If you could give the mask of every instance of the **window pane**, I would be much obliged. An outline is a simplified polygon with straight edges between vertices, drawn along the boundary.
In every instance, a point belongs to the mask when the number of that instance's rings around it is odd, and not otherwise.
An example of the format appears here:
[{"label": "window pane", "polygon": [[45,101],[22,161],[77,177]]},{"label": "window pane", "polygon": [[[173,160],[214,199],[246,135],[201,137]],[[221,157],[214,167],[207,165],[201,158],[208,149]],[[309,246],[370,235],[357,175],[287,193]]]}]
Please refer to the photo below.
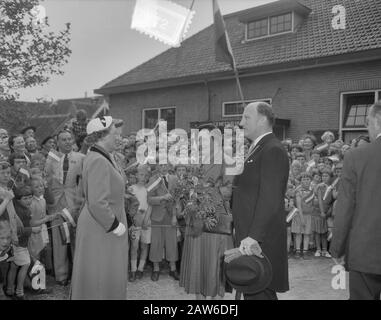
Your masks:
[{"label": "window pane", "polygon": [[281,15],[273,17],[270,18],[270,33],[273,34],[279,33],[292,30],[291,19],[291,12],[287,14]]},{"label": "window pane", "polygon": [[358,128],[365,127],[366,123],[366,116],[369,108],[374,102],[375,96],[375,92],[370,92],[366,93],[349,94],[344,96],[345,106],[344,104],[345,111],[343,115],[347,117],[344,121],[344,127],[354,127]]},{"label": "window pane", "polygon": [[355,117],[348,117],[346,122],[345,125],[347,127],[355,126],[354,125],[355,121]]},{"label": "window pane", "polygon": [[241,115],[243,112],[244,108],[242,105],[242,103],[229,103],[224,105],[225,110],[224,113],[226,115]]},{"label": "window pane", "polygon": [[352,106],[349,113],[349,116],[355,116],[356,114],[356,107],[354,107]]},{"label": "window pane", "polygon": [[355,123],[356,126],[365,126],[365,117],[357,117]]},{"label": "window pane", "polygon": [[153,109],[155,110],[144,110],[144,128],[149,129],[153,129],[157,123],[158,121],[158,109]]},{"label": "window pane", "polygon": [[363,105],[359,105],[357,108],[357,115],[360,116],[364,116],[366,115],[366,111],[367,107],[365,104],[365,106]]},{"label": "window pane", "polygon": [[175,117],[176,109],[174,108],[164,108],[166,109],[161,109],[161,119],[166,120],[167,122],[167,131],[175,129]]},{"label": "window pane", "polygon": [[[255,100],[251,100],[249,101],[245,101],[244,105],[243,107],[242,102],[232,103],[225,103],[224,106],[224,113],[222,113],[226,116],[229,116],[242,115],[244,111],[244,107],[245,106],[252,102],[256,101]],[[267,103],[270,104],[270,100],[265,100],[259,100],[257,101],[262,101]]]},{"label": "window pane", "polygon": [[237,114],[237,111],[236,104],[225,104],[225,115],[232,115]]},{"label": "window pane", "polygon": [[248,35],[247,35],[249,39],[252,38],[256,38],[264,36],[268,34],[268,18],[264,19],[248,23]]}]

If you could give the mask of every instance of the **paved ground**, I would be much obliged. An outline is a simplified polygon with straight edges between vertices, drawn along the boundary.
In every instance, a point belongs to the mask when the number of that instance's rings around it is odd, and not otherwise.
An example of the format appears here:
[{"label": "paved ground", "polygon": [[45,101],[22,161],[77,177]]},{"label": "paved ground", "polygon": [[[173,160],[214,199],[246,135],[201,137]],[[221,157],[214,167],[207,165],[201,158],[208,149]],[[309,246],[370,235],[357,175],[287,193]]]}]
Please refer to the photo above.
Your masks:
[{"label": "paved ground", "polygon": [[[331,286],[333,275],[331,271],[334,264],[331,259],[323,258],[308,257],[303,260],[290,258],[289,263],[290,291],[284,294],[279,294],[279,299],[284,300],[344,300],[348,299],[348,290],[334,290]],[[128,284],[127,300],[137,300],[192,300],[196,298],[192,295],[186,294],[183,289],[178,286],[178,283],[168,276],[168,270],[161,275],[159,281],[155,283],[150,280],[150,273],[146,272],[142,280]],[[224,300],[230,300],[234,299],[234,294],[226,294]],[[348,282],[345,287],[348,288]]]},{"label": "paved ground", "polygon": [[[331,259],[323,258],[315,258],[310,256],[302,260],[291,258],[289,262],[290,291],[279,295],[279,299],[284,300],[344,300],[348,299],[348,290],[334,290],[331,286],[333,275],[331,271],[334,264]],[[196,298],[192,295],[187,295],[182,288],[179,287],[177,282],[170,278],[167,269],[162,272],[158,282],[152,282],[150,279],[150,270],[146,271],[142,280],[128,284],[127,300],[192,300]],[[68,298],[69,291],[69,287],[63,287],[56,285],[52,278],[48,276],[48,287],[52,289],[52,293],[47,295],[41,295],[37,296],[29,294],[26,295],[27,299],[32,300],[63,300]],[[234,300],[234,294],[226,294],[224,300]],[[345,287],[348,288],[348,282]]]}]

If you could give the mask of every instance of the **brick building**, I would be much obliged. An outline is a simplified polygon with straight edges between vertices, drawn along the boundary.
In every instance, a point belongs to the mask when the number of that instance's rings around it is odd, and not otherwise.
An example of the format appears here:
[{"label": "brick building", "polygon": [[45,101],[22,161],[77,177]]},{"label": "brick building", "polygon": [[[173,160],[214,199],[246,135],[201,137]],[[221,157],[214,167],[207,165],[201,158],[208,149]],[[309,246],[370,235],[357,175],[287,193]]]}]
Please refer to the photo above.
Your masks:
[{"label": "brick building", "polygon": [[[309,130],[317,134],[328,129],[340,133],[346,141],[365,131],[365,120],[368,107],[381,97],[381,0],[298,0],[282,0],[224,16],[225,22],[239,70],[244,96],[246,101],[265,100],[272,104],[277,117],[275,132],[280,138],[289,137],[295,139]],[[228,122],[238,123],[242,110],[232,70],[228,64],[215,61],[214,46],[214,29],[212,24],[183,42],[181,47],[168,50],[104,85],[95,92],[109,97],[111,115],[125,120],[124,133],[154,126],[159,118],[167,119],[169,129],[174,127],[188,129],[204,121],[214,121],[218,126]],[[331,11],[335,5],[342,5],[341,10],[345,9],[345,29],[333,29],[332,22],[336,14]]]}]

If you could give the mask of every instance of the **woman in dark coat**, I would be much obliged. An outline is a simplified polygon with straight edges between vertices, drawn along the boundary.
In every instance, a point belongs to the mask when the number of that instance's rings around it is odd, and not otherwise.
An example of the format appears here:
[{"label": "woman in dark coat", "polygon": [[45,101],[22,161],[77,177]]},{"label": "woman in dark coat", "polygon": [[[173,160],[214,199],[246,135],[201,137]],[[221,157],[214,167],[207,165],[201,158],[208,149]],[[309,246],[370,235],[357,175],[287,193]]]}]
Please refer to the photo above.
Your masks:
[{"label": "woman in dark coat", "polygon": [[127,224],[124,206],[124,180],[122,174],[113,160],[111,153],[115,150],[117,139],[120,134],[120,128],[116,127],[111,117],[96,118],[90,121],[87,127],[87,133],[95,137],[96,143],[91,148],[84,161],[83,174],[83,186],[85,197],[85,204],[79,216],[77,229],[71,293],[71,299],[112,300],[126,299],[127,293],[128,258],[128,241]]}]

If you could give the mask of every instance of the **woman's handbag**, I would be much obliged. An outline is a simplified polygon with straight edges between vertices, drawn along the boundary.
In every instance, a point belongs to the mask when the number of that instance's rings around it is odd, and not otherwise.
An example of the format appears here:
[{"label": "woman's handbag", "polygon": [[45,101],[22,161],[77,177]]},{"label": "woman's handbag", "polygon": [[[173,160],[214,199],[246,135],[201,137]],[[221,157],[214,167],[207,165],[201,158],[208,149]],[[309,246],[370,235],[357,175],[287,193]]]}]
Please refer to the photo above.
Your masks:
[{"label": "woman's handbag", "polygon": [[220,214],[218,218],[218,220],[217,225],[210,229],[208,229],[205,225],[203,231],[207,233],[211,233],[227,235],[232,235],[233,227],[233,218],[231,214]]},{"label": "woman's handbag", "polygon": [[204,225],[203,231],[209,233],[221,234],[226,235],[233,235],[233,218],[229,204],[229,201],[225,201],[223,200],[224,198],[221,192],[220,188],[218,188],[219,193],[223,202],[223,206],[224,206],[226,213],[227,214],[219,214],[217,223],[214,227],[209,229],[205,226]]}]

